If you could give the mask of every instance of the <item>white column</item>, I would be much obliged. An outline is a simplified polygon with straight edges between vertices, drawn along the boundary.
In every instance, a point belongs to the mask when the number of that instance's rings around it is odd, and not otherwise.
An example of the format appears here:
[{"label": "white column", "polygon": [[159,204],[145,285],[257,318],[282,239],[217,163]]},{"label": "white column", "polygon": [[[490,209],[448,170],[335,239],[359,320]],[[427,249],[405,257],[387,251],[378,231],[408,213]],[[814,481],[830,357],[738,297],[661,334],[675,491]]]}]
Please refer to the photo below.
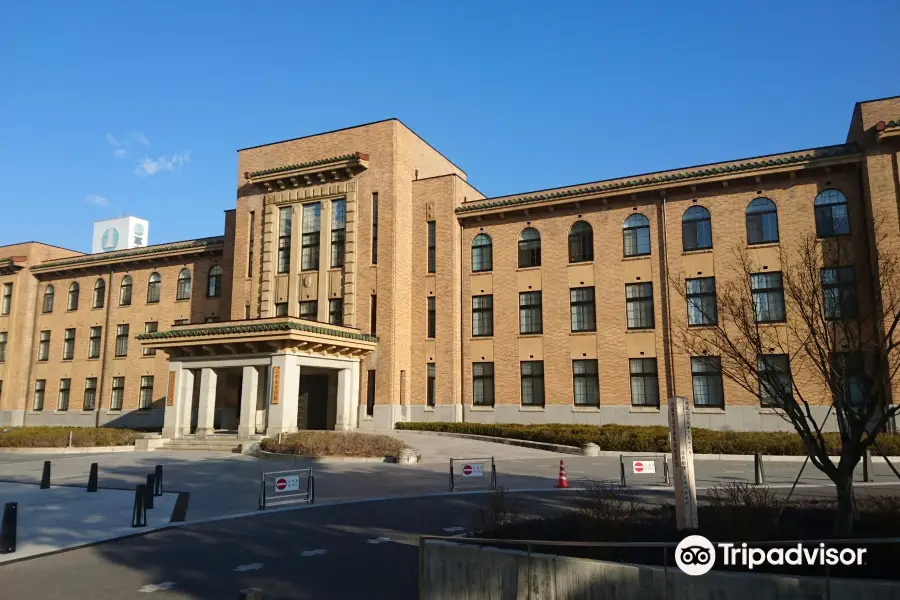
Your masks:
[{"label": "white column", "polygon": [[193,403],[193,396],[195,376],[195,371],[187,368],[182,367],[180,379],[182,381],[176,383],[179,394],[176,403],[177,409],[181,416],[179,427],[182,436],[191,434]]},{"label": "white column", "polygon": [[269,375],[269,393],[268,402],[269,406],[268,423],[266,434],[270,436],[285,432],[292,433],[297,431],[297,416],[299,389],[300,365],[296,356],[287,354],[277,354],[272,356],[272,364]]},{"label": "white column", "polygon": [[359,426],[359,412],[358,408],[360,400],[360,384],[361,362],[356,359],[350,369],[352,374],[351,379],[350,407],[349,408],[351,416],[351,428],[356,430]]},{"label": "white column", "polygon": [[242,382],[239,419],[238,434],[239,439],[247,439],[251,434],[255,433],[255,424],[257,405],[259,374],[256,366],[244,366],[242,372]]},{"label": "white column", "polygon": [[197,437],[202,439],[213,433],[215,404],[217,381],[217,372],[212,368],[205,367],[201,369],[201,379],[199,395],[198,412],[198,420],[196,433]]},{"label": "white column", "polygon": [[164,412],[164,420],[162,436],[166,438],[173,438],[180,437],[181,432],[182,412],[180,409],[184,401],[181,391],[182,363],[179,361],[170,361],[169,364],[166,385],[166,396]]},{"label": "white column", "polygon": [[336,412],[335,429],[347,431],[353,428],[353,418],[355,411],[353,392],[354,387],[353,383],[354,379],[358,379],[359,374],[358,369],[358,363],[351,363],[352,367],[339,370],[338,374],[336,400]]}]

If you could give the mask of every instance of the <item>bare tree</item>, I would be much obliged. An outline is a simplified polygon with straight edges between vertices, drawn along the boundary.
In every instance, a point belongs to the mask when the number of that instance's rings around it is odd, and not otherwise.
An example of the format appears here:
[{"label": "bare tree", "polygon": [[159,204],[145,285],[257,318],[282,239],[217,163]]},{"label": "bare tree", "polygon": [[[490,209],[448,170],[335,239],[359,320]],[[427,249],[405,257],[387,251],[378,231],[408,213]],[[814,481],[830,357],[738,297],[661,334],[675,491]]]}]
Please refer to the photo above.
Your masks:
[{"label": "bare tree", "polygon": [[[673,341],[680,350],[692,356],[720,356],[722,375],[759,399],[761,407],[769,407],[792,425],[804,443],[810,461],[835,484],[838,508],[834,531],[840,535],[852,535],[854,520],[853,472],[866,450],[876,446],[877,436],[891,426],[900,406],[891,404],[889,389],[900,368],[900,255],[889,239],[876,235],[878,281],[870,281],[870,274],[851,267],[868,261],[854,261],[854,254],[867,253],[865,247],[854,247],[850,237],[819,240],[812,232],[790,247],[783,243],[778,248],[780,267],[756,264],[756,252],[743,246],[734,249],[728,277],[716,282],[715,301],[690,293],[684,279],[673,276],[670,284],[688,304],[688,316],[675,323]],[[836,424],[839,447],[827,443],[823,431],[829,418]],[[784,296],[778,289],[779,277]],[[829,455],[836,450],[836,460]]]}]

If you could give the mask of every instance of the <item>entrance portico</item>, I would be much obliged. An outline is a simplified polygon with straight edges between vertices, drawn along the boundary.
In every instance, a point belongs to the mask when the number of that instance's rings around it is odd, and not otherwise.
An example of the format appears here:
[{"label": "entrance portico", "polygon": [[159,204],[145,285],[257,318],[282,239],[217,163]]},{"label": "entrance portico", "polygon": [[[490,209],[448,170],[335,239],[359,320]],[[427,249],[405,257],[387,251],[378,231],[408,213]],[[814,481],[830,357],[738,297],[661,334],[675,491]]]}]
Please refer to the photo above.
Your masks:
[{"label": "entrance portico", "polygon": [[375,348],[376,339],[348,328],[316,325],[300,319],[281,318],[230,323],[214,326],[180,326],[169,331],[138,336],[144,345],[169,353],[168,383],[162,437],[177,438],[193,435],[201,439],[230,428],[236,419],[238,437],[244,439],[257,434],[273,435],[310,427],[349,430],[357,427],[360,377],[360,359]]}]

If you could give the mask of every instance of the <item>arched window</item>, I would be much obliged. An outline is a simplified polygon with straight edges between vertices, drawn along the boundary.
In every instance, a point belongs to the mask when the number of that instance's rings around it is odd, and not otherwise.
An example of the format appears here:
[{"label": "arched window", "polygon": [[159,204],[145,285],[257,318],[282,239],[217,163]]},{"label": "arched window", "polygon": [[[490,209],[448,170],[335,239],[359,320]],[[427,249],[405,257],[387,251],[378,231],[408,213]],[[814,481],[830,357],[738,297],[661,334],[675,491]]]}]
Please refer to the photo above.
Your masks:
[{"label": "arched window", "polygon": [[523,230],[520,235],[518,241],[518,264],[520,268],[541,266],[541,246],[540,233],[535,229],[530,227]]},{"label": "arched window", "polygon": [[849,235],[849,220],[847,200],[843,193],[835,189],[828,189],[819,193],[814,200],[814,208],[817,236],[821,238]]},{"label": "arched window", "polygon": [[190,272],[187,268],[183,268],[179,274],[177,281],[176,300],[184,300],[190,298],[191,290],[191,276]]},{"label": "arched window", "polygon": [[160,299],[161,278],[159,274],[154,272],[149,277],[147,292],[147,303],[158,303]]},{"label": "arched window", "polygon": [[640,213],[634,213],[625,219],[623,226],[623,244],[625,257],[649,255],[651,251],[650,234],[650,227],[648,218]]},{"label": "arched window", "polygon": [[777,215],[777,207],[773,201],[764,197],[760,197],[751,201],[746,208],[746,224],[748,245],[779,242]]},{"label": "arched window", "polygon": [[572,263],[590,261],[594,260],[593,245],[593,238],[591,225],[585,221],[578,221],[571,226],[568,238],[569,248],[569,262]]},{"label": "arched window", "polygon": [[53,285],[48,285],[45,290],[43,299],[42,313],[51,313],[53,310],[55,294],[55,290]]},{"label": "arched window", "polygon": [[219,297],[221,294],[221,283],[223,270],[220,266],[216,265],[209,270],[207,296],[210,297]]},{"label": "arched window", "polygon": [[125,275],[122,279],[120,286],[119,301],[119,306],[130,306],[132,299],[132,279],[130,275]]},{"label": "arched window", "polygon": [[67,303],[67,310],[72,311],[77,310],[79,301],[79,294],[80,288],[78,282],[73,282],[70,286],[68,294]]},{"label": "arched window", "polygon": [[472,272],[483,272],[492,270],[492,241],[489,235],[482,233],[474,237],[472,244]]},{"label": "arched window", "polygon": [[105,280],[99,278],[95,283],[92,301],[92,308],[103,308],[105,303],[106,287]]},{"label": "arched window", "polygon": [[682,219],[682,226],[683,248],[686,251],[712,248],[711,219],[709,211],[702,206],[696,205],[686,210]]}]

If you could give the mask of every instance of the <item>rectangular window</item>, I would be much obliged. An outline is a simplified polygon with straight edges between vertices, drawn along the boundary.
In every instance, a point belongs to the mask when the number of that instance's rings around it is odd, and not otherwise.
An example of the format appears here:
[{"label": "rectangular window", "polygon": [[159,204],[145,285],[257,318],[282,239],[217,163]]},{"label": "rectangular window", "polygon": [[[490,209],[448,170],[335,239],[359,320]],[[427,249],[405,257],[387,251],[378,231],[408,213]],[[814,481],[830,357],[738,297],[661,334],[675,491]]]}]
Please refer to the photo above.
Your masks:
[{"label": "rectangular window", "polygon": [[100,354],[102,333],[102,326],[95,326],[90,328],[89,339],[88,359],[94,359],[99,358]]},{"label": "rectangular window", "polygon": [[493,295],[472,296],[472,336],[493,336]]},{"label": "rectangular window", "polygon": [[717,309],[715,277],[703,277],[686,279],[686,293],[688,316],[688,325],[713,325],[717,323]]},{"label": "rectangular window", "polygon": [[368,370],[367,375],[367,399],[366,412],[367,416],[372,417],[374,413],[376,386],[376,370]]},{"label": "rectangular window", "polygon": [[436,273],[436,221],[427,221],[427,241],[428,245],[427,252],[427,269],[429,273]]},{"label": "rectangular window", "polygon": [[112,384],[112,393],[110,403],[110,410],[116,411],[122,409],[123,405],[125,389],[125,378],[121,376],[117,377],[113,377]]},{"label": "rectangular window", "polygon": [[64,332],[64,344],[62,356],[62,360],[71,360],[74,358],[75,338],[75,329],[66,329]]},{"label": "rectangular window", "polygon": [[301,250],[301,270],[319,270],[320,247],[321,203],[303,204]]},{"label": "rectangular window", "polygon": [[792,398],[792,386],[789,359],[787,355],[781,354],[777,355],[762,355],[758,356],[757,366],[759,379],[759,394],[761,406],[766,407],[776,407],[781,406]]},{"label": "rectangular window", "polygon": [[378,262],[378,192],[372,192],[372,236],[371,259],[371,263],[376,266]]},{"label": "rectangular window", "polygon": [[436,370],[435,363],[427,363],[427,381],[426,398],[427,406],[433,407],[435,404],[435,392]]},{"label": "rectangular window", "polygon": [[290,268],[291,242],[291,233],[292,225],[293,207],[287,206],[279,209],[279,224],[278,253],[277,272],[280,274],[288,273]]},{"label": "rectangular window", "polygon": [[299,306],[300,312],[300,318],[310,320],[317,320],[318,314],[317,301],[302,301]]},{"label": "rectangular window", "polygon": [[542,334],[542,291],[519,292],[519,316],[520,334]]},{"label": "rectangular window", "polygon": [[784,295],[781,272],[773,272],[771,273],[759,273],[751,275],[751,287],[756,323],[782,322],[785,320],[785,312]]},{"label": "rectangular window", "polygon": [[0,315],[6,315],[10,314],[11,308],[11,304],[13,287],[13,283],[3,283],[3,290],[2,301],[0,301]]},{"label": "rectangular window", "polygon": [[255,237],[255,211],[251,211],[249,218],[248,254],[247,277],[249,278],[253,276],[254,253]]},{"label": "rectangular window", "polygon": [[427,338],[435,338],[436,332],[436,300],[434,296],[429,296],[427,299]]},{"label": "rectangular window", "polygon": [[6,352],[8,336],[8,332],[0,332],[0,363],[5,362],[6,358]]},{"label": "rectangular window", "polygon": [[830,320],[856,317],[858,313],[858,302],[855,279],[854,267],[838,267],[821,269],[821,282],[822,286],[825,317]]},{"label": "rectangular window", "polygon": [[652,287],[652,283],[635,283],[633,284],[626,284],[626,299],[627,329],[631,330],[636,329],[652,329],[654,326],[654,317]]},{"label": "rectangular window", "polygon": [[153,392],[154,376],[141,376],[139,396],[139,410],[148,410],[151,408],[153,396]]},{"label": "rectangular window", "polygon": [[478,362],[473,364],[473,405],[478,406],[494,406],[494,364],[491,362]]},{"label": "rectangular window", "polygon": [[575,406],[599,406],[600,401],[599,394],[599,388],[598,367],[597,360],[593,359],[585,360],[573,360],[573,376],[574,402]]},{"label": "rectangular window", "polygon": [[346,206],[344,198],[332,201],[331,232],[331,258],[330,265],[332,268],[343,267],[345,258]]},{"label": "rectangular window", "polygon": [[861,355],[857,353],[834,353],[831,358],[831,368],[834,372],[835,400],[842,399],[848,409],[865,409],[867,393],[866,387],[866,375]]},{"label": "rectangular window", "polygon": [[571,331],[575,332],[584,331],[596,331],[594,299],[594,287],[585,287],[583,288],[570,288],[570,303]]},{"label": "rectangular window", "polygon": [[49,358],[50,341],[51,333],[48,329],[40,332],[39,336],[38,361],[47,361]]},{"label": "rectangular window", "polygon": [[36,379],[33,402],[33,411],[42,411],[44,407],[44,399],[46,383],[46,380],[42,379]]},{"label": "rectangular window", "polygon": [[174,320],[173,325],[178,326],[188,325],[191,321],[188,319],[178,319]]},{"label": "rectangular window", "polygon": [[[144,333],[156,333],[158,330],[158,322],[146,322],[144,328]],[[156,348],[143,348],[142,351],[143,356],[154,356],[156,353]]]},{"label": "rectangular window", "polygon": [[122,357],[127,356],[128,347],[129,325],[127,324],[117,325],[117,330],[115,348],[115,357]]},{"label": "rectangular window", "polygon": [[288,303],[281,302],[283,303],[275,303],[275,317],[284,317],[288,316]]},{"label": "rectangular window", "polygon": [[521,375],[521,404],[524,406],[530,406],[543,407],[545,402],[543,361],[524,361],[520,363]]},{"label": "rectangular window", "polygon": [[57,411],[68,411],[69,405],[70,393],[71,379],[67,378],[60,379],[60,382]]},{"label": "rectangular window", "polygon": [[329,323],[333,325],[343,326],[343,298],[334,298],[329,300]]},{"label": "rectangular window", "polygon": [[83,411],[94,411],[96,402],[97,378],[96,377],[90,377],[85,380],[83,407]]},{"label": "rectangular window", "polygon": [[370,335],[376,335],[377,329],[377,296],[373,293],[370,298]]},{"label": "rectangular window", "polygon": [[630,374],[631,400],[633,406],[642,406],[659,407],[659,394],[657,364],[656,358],[638,358],[629,360]]},{"label": "rectangular window", "polygon": [[215,323],[220,321],[220,318],[216,316],[212,316],[208,317],[204,317],[204,323]]},{"label": "rectangular window", "polygon": [[724,408],[724,398],[721,362],[720,357],[691,357],[692,380],[694,407],[711,407]]}]

